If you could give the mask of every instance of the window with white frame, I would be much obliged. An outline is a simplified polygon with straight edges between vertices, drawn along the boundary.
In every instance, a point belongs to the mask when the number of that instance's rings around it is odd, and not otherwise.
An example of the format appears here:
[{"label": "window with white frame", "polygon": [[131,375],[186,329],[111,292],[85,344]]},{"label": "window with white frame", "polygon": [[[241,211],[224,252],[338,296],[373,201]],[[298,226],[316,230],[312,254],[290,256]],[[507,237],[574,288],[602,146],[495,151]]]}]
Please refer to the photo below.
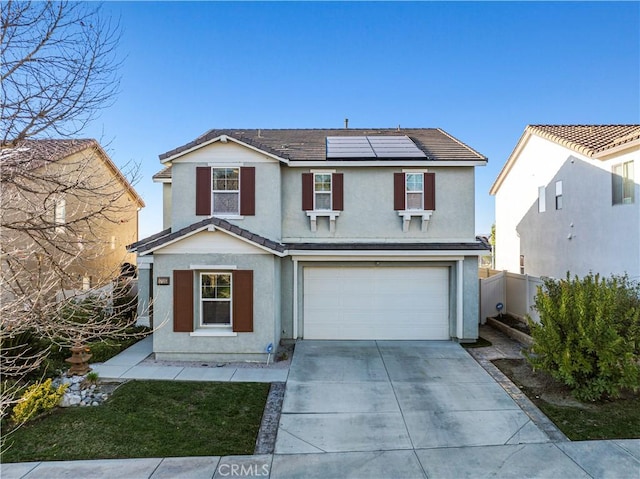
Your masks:
[{"label": "window with white frame", "polygon": [[538,188],[538,212],[542,213],[546,211],[546,188],[545,186],[541,186],[539,187]]},{"label": "window with white frame", "polygon": [[406,210],[424,210],[424,173],[420,172],[421,173],[406,173],[405,178]]},{"label": "window with white frame", "polygon": [[53,217],[53,221],[56,226],[55,230],[58,234],[64,231],[64,226],[66,222],[66,201],[64,197],[59,197],[54,200]]},{"label": "window with white frame", "polygon": [[239,168],[212,168],[212,210],[213,214],[239,214],[240,196],[239,173]]},{"label": "window with white frame", "polygon": [[231,326],[232,310],[232,273],[210,272],[204,272],[200,274],[200,322],[203,327]]},{"label": "window with white frame", "polygon": [[332,210],[332,173],[314,173],[314,211]]},{"label": "window with white frame", "polygon": [[555,186],[555,209],[560,211],[563,207],[563,187],[561,179],[560,181],[556,181]]},{"label": "window with white frame", "polygon": [[635,190],[634,175],[634,165],[633,161],[630,161],[613,166],[612,175],[612,204],[630,204],[634,203]]}]

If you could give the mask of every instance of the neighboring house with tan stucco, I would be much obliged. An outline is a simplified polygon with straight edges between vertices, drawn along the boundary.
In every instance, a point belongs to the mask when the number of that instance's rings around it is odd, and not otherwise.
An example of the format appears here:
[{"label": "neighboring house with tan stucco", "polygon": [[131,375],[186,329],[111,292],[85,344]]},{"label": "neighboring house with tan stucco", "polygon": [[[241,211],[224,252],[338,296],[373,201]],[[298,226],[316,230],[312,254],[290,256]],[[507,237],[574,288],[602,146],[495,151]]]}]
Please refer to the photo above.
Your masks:
[{"label": "neighboring house with tan stucco", "polygon": [[539,276],[564,277],[568,271],[579,276],[592,272],[606,275],[627,273],[634,279],[640,279],[640,125],[529,125],[525,130],[489,192],[495,196],[496,228],[496,269]]},{"label": "neighboring house with tan stucco", "polygon": [[124,262],[135,263],[135,255],[127,252],[126,245],[138,239],[138,212],[144,206],[144,202],[97,141],[92,139],[47,139],[43,140],[26,140],[13,147],[1,147],[0,152],[0,166],[2,173],[2,260],[18,259],[26,271],[32,271],[46,263],[43,256],[48,256],[64,265],[64,277],[59,277],[61,289],[86,289],[104,284],[117,277]]}]

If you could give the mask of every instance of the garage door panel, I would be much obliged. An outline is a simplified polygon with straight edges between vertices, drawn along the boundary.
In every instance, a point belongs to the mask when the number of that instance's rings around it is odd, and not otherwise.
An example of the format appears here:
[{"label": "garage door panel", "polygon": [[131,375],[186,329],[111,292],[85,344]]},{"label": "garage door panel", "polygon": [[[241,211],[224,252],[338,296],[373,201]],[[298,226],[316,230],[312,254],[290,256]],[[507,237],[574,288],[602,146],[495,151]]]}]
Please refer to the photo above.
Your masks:
[{"label": "garage door panel", "polygon": [[449,339],[448,313],[449,303],[448,268],[442,267],[339,267],[306,267],[304,271],[304,337],[309,339]]}]

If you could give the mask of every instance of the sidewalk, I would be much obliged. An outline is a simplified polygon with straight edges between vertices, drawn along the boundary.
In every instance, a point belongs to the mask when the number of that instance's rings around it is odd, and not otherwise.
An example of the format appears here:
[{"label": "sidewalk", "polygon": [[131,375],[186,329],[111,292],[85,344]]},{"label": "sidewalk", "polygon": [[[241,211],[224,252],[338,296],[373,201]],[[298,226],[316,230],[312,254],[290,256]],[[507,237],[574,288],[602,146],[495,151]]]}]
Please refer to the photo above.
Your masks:
[{"label": "sidewalk", "polygon": [[[258,477],[266,479],[361,478],[399,479],[406,478],[531,478],[552,479],[595,478],[640,479],[640,439],[572,442],[561,436],[556,439],[547,431],[553,442],[488,446],[442,447],[360,452],[296,454],[270,454],[246,456],[178,457],[19,463],[0,464],[0,478],[5,479],[73,478],[92,479],[214,479],[228,477]],[[270,381],[287,381],[289,369],[245,369],[228,366],[207,368],[139,365],[151,352],[151,338],[147,338],[103,364],[93,365],[103,379],[164,379],[212,381],[269,381],[270,376],[279,377]],[[496,357],[520,357],[519,345],[483,328],[482,334],[493,342],[493,346],[484,350],[467,350],[483,365]],[[527,414],[533,414],[516,400]]]},{"label": "sidewalk", "polygon": [[91,365],[92,369],[99,374],[101,379],[126,379],[159,380],[235,382],[286,382],[288,375],[289,369],[247,368],[228,366],[216,367],[152,366],[141,364],[152,352],[152,337],[150,336],[133,345],[116,356],[103,363],[96,363]]},{"label": "sidewalk", "polygon": [[266,479],[359,478],[365,479],[442,478],[537,478],[546,479],[603,478],[632,479],[640,477],[640,440],[615,440],[493,446],[362,452],[313,454],[162,458],[45,462],[2,464],[0,470],[1,479],[55,479],[59,478],[108,479],[214,479],[226,477],[258,477]]}]

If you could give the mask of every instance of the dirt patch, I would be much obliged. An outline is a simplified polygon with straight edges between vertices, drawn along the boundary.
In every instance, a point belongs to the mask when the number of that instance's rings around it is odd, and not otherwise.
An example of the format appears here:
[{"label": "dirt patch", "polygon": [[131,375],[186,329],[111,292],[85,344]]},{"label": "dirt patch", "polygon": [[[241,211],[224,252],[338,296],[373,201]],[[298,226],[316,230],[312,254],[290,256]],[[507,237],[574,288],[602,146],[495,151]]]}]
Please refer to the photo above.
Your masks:
[{"label": "dirt patch", "polygon": [[504,314],[506,315],[499,315],[492,318],[512,328],[522,332],[530,336],[531,336],[531,332],[529,327],[527,323],[521,320],[510,315]]},{"label": "dirt patch", "polygon": [[511,379],[514,384],[532,399],[541,399],[551,404],[566,407],[575,407],[588,410],[593,409],[592,405],[578,401],[572,395],[569,389],[544,372],[534,371],[528,361],[521,359],[497,359],[492,362],[506,375]]}]

